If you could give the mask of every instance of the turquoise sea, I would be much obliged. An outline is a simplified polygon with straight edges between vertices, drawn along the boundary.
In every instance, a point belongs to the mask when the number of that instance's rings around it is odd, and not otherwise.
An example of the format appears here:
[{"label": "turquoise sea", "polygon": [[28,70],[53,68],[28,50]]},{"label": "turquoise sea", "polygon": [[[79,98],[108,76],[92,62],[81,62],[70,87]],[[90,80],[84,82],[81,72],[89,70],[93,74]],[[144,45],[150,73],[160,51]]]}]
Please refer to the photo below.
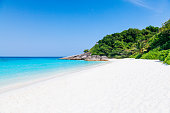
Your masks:
[{"label": "turquoise sea", "polygon": [[75,69],[81,67],[98,64],[103,62],[90,61],[76,60],[62,60],[58,58],[60,57],[0,57],[0,85],[6,84],[14,82],[17,82],[28,79],[32,79],[46,75],[50,76],[52,72],[53,73],[58,73],[65,72],[71,69]]}]

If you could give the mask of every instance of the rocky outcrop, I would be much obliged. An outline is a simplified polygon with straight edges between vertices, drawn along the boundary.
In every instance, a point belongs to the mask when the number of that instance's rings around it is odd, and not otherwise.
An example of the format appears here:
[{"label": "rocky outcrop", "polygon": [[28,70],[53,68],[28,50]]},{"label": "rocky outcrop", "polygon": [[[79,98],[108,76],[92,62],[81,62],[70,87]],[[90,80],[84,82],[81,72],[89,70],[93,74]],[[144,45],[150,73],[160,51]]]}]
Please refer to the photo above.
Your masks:
[{"label": "rocky outcrop", "polygon": [[89,61],[108,61],[108,57],[104,56],[94,55],[90,56],[89,56],[84,60]]},{"label": "rocky outcrop", "polygon": [[92,53],[88,52],[83,54],[71,56],[62,58],[61,59],[75,60],[79,60],[92,61],[108,61],[108,57],[104,56],[95,55],[91,55],[91,54]]}]

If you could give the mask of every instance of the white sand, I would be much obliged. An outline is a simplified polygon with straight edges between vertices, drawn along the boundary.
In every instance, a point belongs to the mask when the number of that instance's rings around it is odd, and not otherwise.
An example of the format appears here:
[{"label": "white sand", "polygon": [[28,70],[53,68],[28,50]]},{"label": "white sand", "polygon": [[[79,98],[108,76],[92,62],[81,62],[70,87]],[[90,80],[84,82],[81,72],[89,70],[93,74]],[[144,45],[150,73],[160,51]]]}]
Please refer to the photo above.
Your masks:
[{"label": "white sand", "polygon": [[157,61],[145,60],[123,59],[119,60],[113,60],[112,62],[102,66],[94,67],[93,68],[58,77],[19,88],[6,92],[0,93],[0,113],[170,113],[170,66],[165,65]]}]

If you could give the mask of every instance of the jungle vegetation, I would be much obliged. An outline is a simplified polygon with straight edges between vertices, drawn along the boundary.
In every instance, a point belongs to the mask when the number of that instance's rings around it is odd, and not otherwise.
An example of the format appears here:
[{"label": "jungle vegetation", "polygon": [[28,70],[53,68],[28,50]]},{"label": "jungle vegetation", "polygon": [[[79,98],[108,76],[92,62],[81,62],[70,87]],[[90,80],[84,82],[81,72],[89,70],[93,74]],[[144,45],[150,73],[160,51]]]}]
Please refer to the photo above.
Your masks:
[{"label": "jungle vegetation", "polygon": [[130,28],[127,30],[122,31],[121,33],[116,33],[108,35],[107,35],[102,39],[97,42],[90,50],[85,50],[84,52],[86,52],[90,51],[92,54],[93,55],[107,56],[110,58],[123,58],[150,59],[158,59],[162,61],[167,64],[170,64],[170,19],[162,25],[162,27],[158,28],[160,27],[149,26],[144,29],[140,30],[135,28]]}]

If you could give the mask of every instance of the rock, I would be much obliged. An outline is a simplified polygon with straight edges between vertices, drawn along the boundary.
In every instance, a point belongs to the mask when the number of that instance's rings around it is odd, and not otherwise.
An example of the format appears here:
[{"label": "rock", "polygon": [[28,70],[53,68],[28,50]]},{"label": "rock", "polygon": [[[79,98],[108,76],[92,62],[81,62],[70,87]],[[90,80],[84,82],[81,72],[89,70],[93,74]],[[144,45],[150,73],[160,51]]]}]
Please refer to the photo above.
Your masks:
[{"label": "rock", "polygon": [[101,56],[101,60],[104,61],[108,61],[108,57],[106,56]]},{"label": "rock", "polygon": [[108,61],[108,57],[105,56],[93,55],[88,57],[84,60],[89,61]]},{"label": "rock", "polygon": [[83,54],[71,56],[62,58],[61,59],[75,60],[79,60],[92,61],[108,61],[108,57],[106,56],[93,55],[92,56],[90,52],[88,52]]}]

